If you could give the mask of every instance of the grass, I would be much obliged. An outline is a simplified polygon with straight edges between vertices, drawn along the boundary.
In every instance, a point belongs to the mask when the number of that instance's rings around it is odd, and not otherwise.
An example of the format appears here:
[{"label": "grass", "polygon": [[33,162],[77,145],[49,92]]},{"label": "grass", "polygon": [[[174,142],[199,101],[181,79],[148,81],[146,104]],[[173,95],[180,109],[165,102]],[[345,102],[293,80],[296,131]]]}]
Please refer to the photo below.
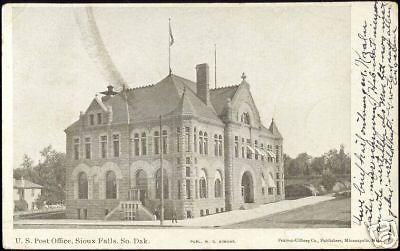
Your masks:
[{"label": "grass", "polygon": [[351,226],[351,211],[350,213],[351,203],[350,198],[338,198],[328,201],[322,202],[312,205],[305,206],[297,209],[275,214],[260,218],[223,227],[225,228],[350,228]]}]

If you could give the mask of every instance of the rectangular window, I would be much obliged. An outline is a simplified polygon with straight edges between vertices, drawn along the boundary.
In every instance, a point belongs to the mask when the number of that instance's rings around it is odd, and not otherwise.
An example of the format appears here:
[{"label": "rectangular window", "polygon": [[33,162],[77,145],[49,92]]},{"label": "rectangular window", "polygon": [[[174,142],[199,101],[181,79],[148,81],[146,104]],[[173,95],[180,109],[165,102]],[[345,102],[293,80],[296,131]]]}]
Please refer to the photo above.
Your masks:
[{"label": "rectangular window", "polygon": [[180,138],[181,132],[180,131],[180,127],[177,127],[177,138],[176,136],[177,144],[177,152],[180,152]]},{"label": "rectangular window", "polygon": [[268,193],[269,195],[273,195],[273,188],[269,187],[268,189]]},{"label": "rectangular window", "polygon": [[186,179],[186,198],[189,199],[191,198],[191,193],[190,184],[190,180],[188,179]]},{"label": "rectangular window", "polygon": [[163,154],[167,154],[167,146],[168,142],[167,139],[168,141],[167,136],[167,132],[168,131],[164,130],[162,132],[162,142]]},{"label": "rectangular window", "polygon": [[75,138],[74,141],[74,159],[77,160],[79,159],[80,144],[80,140],[79,138]]},{"label": "rectangular window", "polygon": [[[247,159],[252,159],[252,154],[251,150],[247,147]],[[247,146],[251,146],[251,141],[252,140],[248,139],[247,139],[246,143],[247,141]]]},{"label": "rectangular window", "polygon": [[186,167],[186,177],[190,177],[190,167]]},{"label": "rectangular window", "polygon": [[88,214],[87,213],[87,209],[85,209],[87,208],[83,209],[83,219],[87,219]]},{"label": "rectangular window", "polygon": [[190,127],[185,127],[185,139],[186,151],[189,152],[190,152]]},{"label": "rectangular window", "polygon": [[278,180],[276,183],[277,188],[276,186],[277,190],[277,195],[280,195],[281,194],[281,190],[280,183]]},{"label": "rectangular window", "polygon": [[[264,146],[262,142],[260,147],[263,152],[264,150]],[[264,155],[261,155],[261,159],[264,160],[265,156],[264,158]]]},{"label": "rectangular window", "polygon": [[101,150],[100,148],[101,154],[101,158],[107,158],[107,136],[101,136],[100,139],[100,144]]},{"label": "rectangular window", "polygon": [[186,162],[184,163],[188,164],[191,164],[191,157],[186,157]]},{"label": "rectangular window", "polygon": [[204,154],[207,155],[208,155],[208,137],[206,131],[204,134]]},{"label": "rectangular window", "polygon": [[238,136],[235,136],[235,143],[234,147],[235,157],[238,158],[239,156],[239,143]]},{"label": "rectangular window", "polygon": [[181,199],[181,182],[179,179],[177,184],[178,188],[178,199]]},{"label": "rectangular window", "polygon": [[245,158],[245,142],[244,138],[242,138],[242,142],[241,151],[242,158]]},{"label": "rectangular window", "polygon": [[258,142],[256,139],[254,144],[255,152],[255,159],[258,160],[258,151],[257,153],[258,146]]},{"label": "rectangular window", "polygon": [[280,173],[278,171],[276,174],[276,178],[279,179],[280,179]]},{"label": "rectangular window", "polygon": [[154,154],[158,154],[160,153],[159,149],[160,151],[160,143],[159,145],[160,136],[158,131],[157,131],[155,132],[154,133]]},{"label": "rectangular window", "polygon": [[114,134],[113,137],[113,151],[114,157],[119,157],[120,155],[120,135],[118,134]]},{"label": "rectangular window", "polygon": [[193,138],[193,142],[194,152],[197,152],[197,131],[195,126],[194,131]]},{"label": "rectangular window", "polygon": [[279,147],[280,149],[279,145],[277,145],[275,146],[276,150],[276,163],[279,163],[280,159],[280,151]]},{"label": "rectangular window", "polygon": [[218,143],[219,145],[218,140],[218,136],[216,135],[214,135],[214,155],[217,156],[218,156]]},{"label": "rectangular window", "polygon": [[90,125],[94,125],[94,114],[90,114],[89,117],[89,121]]},{"label": "rectangular window", "polygon": [[223,136],[219,135],[219,147],[218,152],[219,150],[219,156],[222,156],[223,154],[223,142],[222,137]]},{"label": "rectangular window", "polygon": [[90,137],[86,137],[85,140],[85,158],[87,159],[91,159],[91,139]]},{"label": "rectangular window", "polygon": [[134,135],[134,154],[135,156],[139,156],[140,152],[139,147],[139,135],[140,134],[136,133]]},{"label": "rectangular window", "polygon": [[147,155],[147,146],[146,133],[142,133],[141,138],[141,145],[142,155]]},{"label": "rectangular window", "polygon": [[265,187],[262,187],[262,194],[265,195]]},{"label": "rectangular window", "polygon": [[97,113],[97,124],[102,124],[102,113]]},{"label": "rectangular window", "polygon": [[195,196],[197,200],[198,197],[198,180],[195,180]]}]

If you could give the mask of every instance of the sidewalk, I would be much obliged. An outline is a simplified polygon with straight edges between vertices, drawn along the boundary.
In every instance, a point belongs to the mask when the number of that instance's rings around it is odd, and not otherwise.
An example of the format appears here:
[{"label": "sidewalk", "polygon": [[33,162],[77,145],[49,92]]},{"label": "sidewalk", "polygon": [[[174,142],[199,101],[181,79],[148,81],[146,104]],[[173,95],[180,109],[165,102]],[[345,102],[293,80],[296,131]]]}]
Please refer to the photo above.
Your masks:
[{"label": "sidewalk", "polygon": [[[266,216],[291,210],[308,205],[330,200],[335,198],[331,196],[313,196],[294,200],[285,200],[273,203],[262,205],[256,208],[245,210],[237,210],[190,219],[180,220],[178,222],[173,224],[170,220],[164,220],[164,226],[176,226],[199,227],[208,227],[229,225],[254,219]],[[113,221],[91,220],[58,219],[46,220],[40,219],[42,220],[22,220],[14,221],[14,224],[23,225],[27,227],[30,225],[78,225],[82,226],[86,225],[109,226],[127,225],[144,226],[159,226],[159,221]]]}]

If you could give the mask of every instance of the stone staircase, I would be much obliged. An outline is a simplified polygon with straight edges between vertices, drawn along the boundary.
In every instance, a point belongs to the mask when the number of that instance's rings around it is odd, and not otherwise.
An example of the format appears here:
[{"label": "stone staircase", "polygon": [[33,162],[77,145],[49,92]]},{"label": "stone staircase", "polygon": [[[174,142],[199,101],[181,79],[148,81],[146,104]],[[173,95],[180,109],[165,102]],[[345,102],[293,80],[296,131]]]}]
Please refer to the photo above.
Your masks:
[{"label": "stone staircase", "polygon": [[115,208],[105,216],[104,220],[113,221],[128,220],[143,221],[147,221],[154,220],[154,216],[145,206],[144,207],[140,201],[121,201],[117,207]]}]

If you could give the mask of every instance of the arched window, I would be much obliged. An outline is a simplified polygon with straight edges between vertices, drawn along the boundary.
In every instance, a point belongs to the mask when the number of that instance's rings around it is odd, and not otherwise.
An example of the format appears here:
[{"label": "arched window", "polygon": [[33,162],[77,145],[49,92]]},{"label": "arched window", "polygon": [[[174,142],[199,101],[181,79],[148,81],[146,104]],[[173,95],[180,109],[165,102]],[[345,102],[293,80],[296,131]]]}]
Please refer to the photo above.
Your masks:
[{"label": "arched window", "polygon": [[[158,169],[156,173],[156,198],[159,199],[161,198],[161,169]],[[165,169],[163,169],[163,187],[164,187],[163,191],[164,199],[168,199],[169,190],[167,174]]]},{"label": "arched window", "polygon": [[217,198],[221,197],[222,195],[222,179],[221,175],[219,171],[217,171],[214,184],[215,196]]},{"label": "arched window", "polygon": [[199,133],[199,153],[202,154],[203,154],[203,133],[201,130]]},{"label": "arched window", "polygon": [[116,199],[117,197],[117,187],[116,176],[114,172],[115,171],[108,171],[106,174],[106,199]]},{"label": "arched window", "polygon": [[205,172],[203,168],[202,170],[201,168],[200,173],[199,185],[200,189],[200,198],[207,198],[207,177]]},{"label": "arched window", "polygon": [[82,172],[78,174],[78,198],[81,199],[88,199],[88,182],[86,173]]},{"label": "arched window", "polygon": [[204,154],[207,155],[208,155],[208,135],[205,131],[204,133]]},{"label": "arched window", "polygon": [[241,122],[242,122],[247,125],[250,125],[250,117],[248,112],[244,112],[241,117]]}]

